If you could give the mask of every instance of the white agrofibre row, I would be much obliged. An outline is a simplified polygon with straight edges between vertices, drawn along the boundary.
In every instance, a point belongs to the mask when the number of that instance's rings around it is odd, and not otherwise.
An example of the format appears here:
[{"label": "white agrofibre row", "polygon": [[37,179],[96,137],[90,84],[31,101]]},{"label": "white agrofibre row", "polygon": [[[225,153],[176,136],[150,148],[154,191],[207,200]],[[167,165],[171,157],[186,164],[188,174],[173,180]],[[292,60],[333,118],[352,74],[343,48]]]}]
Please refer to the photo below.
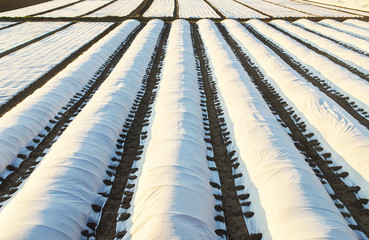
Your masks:
[{"label": "white agrofibre row", "polygon": [[2,157],[0,164],[0,175],[7,165],[11,164],[18,154],[27,154],[25,147],[34,145],[32,139],[43,131],[44,127],[48,125],[50,120],[59,112],[63,112],[62,107],[66,105],[71,98],[84,87],[102,65],[108,60],[108,58],[128,36],[134,28],[138,26],[138,21],[131,20],[125,22],[110,33],[73,62],[68,67],[46,83],[42,88],[40,88],[10,111],[0,118],[0,154]]},{"label": "white agrofibre row", "polygon": [[5,29],[0,32],[0,53],[10,49],[19,45],[25,43],[59,28],[63,26],[69,24],[65,22],[25,22],[27,23],[20,24],[11,28]]},{"label": "white agrofibre row", "polygon": [[42,17],[75,17],[83,15],[100,7],[112,1],[110,0],[86,0],[68,7],[64,8],[41,15],[38,16]]},{"label": "white agrofibre row", "polygon": [[220,18],[220,17],[205,1],[201,0],[178,0],[179,16],[181,18]]},{"label": "white agrofibre row", "polygon": [[51,1],[47,1],[47,2],[27,7],[9,11],[0,13],[0,16],[13,17],[28,16],[37,14],[46,11],[60,7],[73,3],[80,1],[78,0],[53,0]]},{"label": "white agrofibre row", "polygon": [[113,23],[84,23],[80,22],[73,25],[48,37],[4,57],[0,58],[0,105],[6,103],[13,96],[43,75],[78,49],[109,27]]},{"label": "white agrofibre row", "polygon": [[[369,197],[369,161],[366,156],[369,156],[369,131],[336,103],[305,80],[274,53],[244,29],[241,31],[234,31],[230,31],[241,46],[244,52],[250,56],[264,74],[268,80],[283,97],[296,111],[303,121],[307,124],[307,128],[316,135],[316,138],[321,142],[324,149],[332,154],[334,161],[340,165],[342,165],[344,170],[350,173],[349,178],[357,185],[361,186],[361,194],[366,197]],[[251,23],[259,20],[250,20]]]},{"label": "white agrofibre row", "polygon": [[[327,16],[334,17],[355,17],[356,15],[352,13],[357,13],[354,11],[351,13],[350,12],[346,11],[336,11],[340,9],[331,8],[333,7],[328,8],[311,4],[306,4],[308,3],[294,0],[275,0],[277,1],[273,1],[278,4],[287,6],[292,8],[293,9],[299,10],[315,16],[322,16],[329,17]],[[357,14],[362,14],[362,12],[358,12]]]},{"label": "white agrofibre row", "polygon": [[301,26],[312,31],[330,38],[348,45],[348,46],[353,47],[362,51],[366,54],[369,54],[369,42],[360,38],[351,35],[346,33],[341,32],[336,30],[322,25],[308,20],[306,19],[301,19],[296,21],[295,20],[294,24]]},{"label": "white agrofibre row", "polygon": [[344,32],[363,39],[369,41],[369,28],[368,30],[358,27],[354,25],[345,24],[331,19],[325,19],[319,22],[319,23],[325,26],[330,27],[339,31]]},{"label": "white agrofibre row", "polygon": [[259,10],[264,13],[274,17],[281,17],[285,16],[296,17],[307,17],[310,15],[302,12],[296,11],[295,11],[291,9],[268,2],[261,0],[240,0],[238,1],[246,4],[248,4],[247,5]]},{"label": "white agrofibre row", "polygon": [[101,86],[87,105],[53,146],[50,151],[32,174],[18,194],[5,206],[0,215],[1,236],[6,239],[48,239],[51,235],[53,239],[79,239],[82,231],[92,210],[91,206],[98,198],[98,192],[107,188],[102,181],[109,177],[105,172],[116,149],[115,144],[118,138],[125,120],[129,114],[154,50],[158,37],[163,26],[163,22],[159,20],[151,20],[139,34],[111,74]]},{"label": "white agrofibre row", "polygon": [[149,8],[143,15],[145,17],[173,17],[175,5],[175,0],[154,0],[152,4]]},{"label": "white agrofibre row", "polygon": [[304,29],[286,21],[282,20],[275,20],[271,21],[271,25],[272,24],[296,37],[329,54],[364,73],[369,76],[369,58],[366,56],[346,48],[325,38],[310,32]]},{"label": "white agrofibre row", "polygon": [[365,30],[369,30],[369,22],[362,21],[355,19],[348,19],[343,22],[343,23],[348,25],[358,27]]},{"label": "white agrofibre row", "polygon": [[250,26],[280,47],[298,62],[302,63],[302,65],[309,69],[310,72],[322,79],[333,89],[350,97],[357,104],[367,112],[369,112],[369,97],[367,93],[369,90],[369,84],[368,82],[339,65],[334,63],[325,57],[313,51],[275,29],[260,21],[250,21],[246,24]]},{"label": "white agrofibre row", "polygon": [[137,190],[132,201],[133,211],[131,222],[127,227],[128,232],[122,239],[219,239],[215,233],[216,227],[213,191],[210,185],[211,175],[206,157],[207,153],[200,101],[200,97],[196,67],[191,38],[189,22],[182,20],[178,20],[172,23],[158,93],[158,97],[153,107],[152,121],[142,159],[143,163],[142,170],[138,183]]},{"label": "white agrofibre row", "polygon": [[87,16],[92,17],[96,17],[115,16],[126,16],[128,15],[138,7],[143,1],[144,0],[133,0],[135,1],[129,0],[119,0]]},{"label": "white agrofibre row", "polygon": [[[244,70],[212,22],[207,20],[201,20],[198,24],[202,39],[210,61],[214,77],[216,81],[225,111],[225,116],[228,126],[232,126],[231,134],[234,141],[234,148],[238,150],[240,157],[240,162],[243,162],[243,170],[246,189],[250,191],[251,205],[255,213],[256,231],[261,232],[264,239],[280,239],[341,238],[354,239],[355,235],[334,205],[331,199],[302,156],[294,146],[292,141],[273,116],[270,110]],[[238,23],[228,20],[223,22],[231,32],[242,32]],[[322,224],[330,227],[321,228]]]},{"label": "white agrofibre row", "polygon": [[0,22],[0,28],[3,28],[14,24],[17,22]]},{"label": "white agrofibre row", "polygon": [[312,2],[329,4],[337,6],[346,7],[352,9],[356,9],[360,10],[369,11],[369,3],[365,0],[305,0],[303,1]]},{"label": "white agrofibre row", "polygon": [[253,10],[238,3],[232,0],[208,0],[208,2],[218,9],[220,12],[228,18],[268,18],[258,12]]}]

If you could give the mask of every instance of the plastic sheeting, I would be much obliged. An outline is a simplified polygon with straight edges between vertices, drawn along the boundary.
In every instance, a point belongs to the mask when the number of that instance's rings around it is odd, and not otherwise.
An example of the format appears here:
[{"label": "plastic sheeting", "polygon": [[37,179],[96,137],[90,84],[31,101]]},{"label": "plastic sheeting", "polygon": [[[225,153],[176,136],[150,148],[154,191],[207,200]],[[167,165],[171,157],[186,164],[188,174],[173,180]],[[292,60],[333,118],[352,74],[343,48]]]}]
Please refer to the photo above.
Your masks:
[{"label": "plastic sheeting", "polygon": [[297,10],[308,13],[315,16],[336,17],[350,17],[354,16],[355,18],[355,15],[351,14],[347,11],[346,12],[338,11],[333,10],[333,8],[327,9],[329,8],[320,7],[316,5],[309,4],[309,3],[304,1],[300,2],[293,0],[275,0],[274,2],[281,5],[290,7]]},{"label": "plastic sheeting", "polygon": [[355,19],[348,19],[343,22],[343,23],[349,25],[354,26],[367,30],[369,30],[369,22],[362,21]]},{"label": "plastic sheeting", "polygon": [[[306,17],[311,16],[311,15],[291,9],[292,8],[286,7],[285,7],[261,0],[239,0],[239,2],[246,4],[251,7],[269,15],[275,17]],[[288,4],[284,4],[286,5],[288,6]]]},{"label": "plastic sheeting", "polygon": [[362,51],[366,54],[368,54],[369,52],[369,42],[360,38],[351,35],[325,26],[311,21],[306,19],[302,19],[295,21],[294,24],[303,27],[319,34],[323,34],[323,35],[340,42],[345,44],[349,46]]},{"label": "plastic sheeting", "polygon": [[153,108],[153,122],[148,137],[148,144],[141,161],[144,162],[136,193],[132,202],[134,207],[132,219],[133,225],[123,239],[218,239],[215,230],[216,224],[214,219],[215,213],[214,207],[215,203],[212,187],[210,186],[211,176],[206,157],[207,152],[200,103],[200,95],[198,87],[196,67],[191,38],[189,22],[182,20],[175,20],[172,25],[168,41],[168,45],[161,80],[159,87],[157,101]]},{"label": "plastic sheeting", "polygon": [[208,0],[209,3],[215,7],[224,15],[228,18],[267,18],[267,16],[265,16],[258,12],[244,6],[232,0]]},{"label": "plastic sheeting", "polygon": [[367,94],[369,91],[369,84],[366,80],[362,79],[357,75],[344,68],[341,66],[334,63],[325,57],[313,51],[266,24],[260,21],[250,21],[246,23],[265,36],[268,40],[272,41],[280,47],[297,61],[302,63],[302,66],[306,67],[312,73],[322,79],[333,89],[350,97],[350,101],[354,100],[356,104],[362,108],[367,112],[369,112],[369,95]]},{"label": "plastic sheeting", "polygon": [[0,22],[0,28],[3,28],[17,23],[18,22]]},{"label": "plastic sheeting", "polygon": [[341,22],[330,19],[324,19],[319,22],[320,24],[339,30],[337,31],[342,31],[347,33],[369,41],[369,30],[366,30],[356,26],[342,23]]},{"label": "plastic sheeting", "polygon": [[175,5],[175,0],[154,0],[152,4],[149,8],[143,15],[145,17],[173,17]]},{"label": "plastic sheeting", "polygon": [[[337,164],[343,166],[343,170],[350,174],[343,180],[350,179],[357,185],[361,187],[359,194],[364,194],[361,196],[369,197],[369,134],[368,130],[330,98],[321,92],[311,84],[307,82],[278,57],[275,53],[258,41],[242,27],[242,31],[232,31],[247,55],[251,56],[254,61],[269,81],[283,98],[286,101],[293,107],[296,113],[307,126],[307,129],[315,134],[314,138],[318,139],[325,151],[332,153],[332,160]],[[352,186],[352,183],[347,184]]]},{"label": "plastic sheeting", "polygon": [[294,25],[286,21],[282,20],[274,20],[270,23],[276,26],[304,41],[325,52],[356,68],[365,74],[369,74],[369,58],[366,56],[353,51],[342,46],[327,39],[310,32],[300,27]]},{"label": "plastic sheeting", "polygon": [[134,20],[129,20],[119,26],[74,61],[68,67],[53,78],[41,88],[37,90],[14,108],[10,111],[0,118],[0,154],[1,158],[0,165],[0,173],[9,165],[19,152],[32,142],[32,139],[37,136],[54,116],[65,106],[73,95],[82,89],[94,75],[99,68],[108,60],[108,58],[128,36],[134,28],[138,26],[139,22]]},{"label": "plastic sheeting", "polygon": [[47,2],[18,9],[0,13],[0,16],[15,17],[27,16],[32,15],[46,11],[63,6],[76,2],[80,1],[78,0],[53,0]]},{"label": "plastic sheeting", "polygon": [[81,238],[81,231],[87,222],[88,216],[92,210],[91,205],[96,197],[98,189],[103,186],[103,179],[107,176],[105,171],[116,149],[115,145],[125,120],[128,116],[155,48],[158,37],[163,26],[163,22],[159,20],[151,20],[139,34],[106,81],[101,86],[86,106],[65,131],[33,173],[20,191],[3,210],[0,215],[1,238],[6,239],[26,239],[35,240],[52,238],[54,240],[77,239]]},{"label": "plastic sheeting", "polygon": [[87,13],[96,9],[110,2],[109,0],[86,0],[68,7],[57,10],[41,15],[38,16],[42,17],[77,17]]},{"label": "plastic sheeting", "polygon": [[336,6],[340,6],[345,8],[362,10],[367,11],[369,11],[369,5],[367,1],[365,0],[310,0],[308,1],[319,3],[323,3],[332,5]]},{"label": "plastic sheeting", "polygon": [[127,16],[139,6],[143,1],[144,0],[119,0],[107,6],[100,10],[89,15],[87,16],[92,17],[96,17],[115,16]]},{"label": "plastic sheeting", "polygon": [[[314,173],[304,160],[304,158],[294,146],[292,141],[274,117],[261,96],[219,32],[213,22],[206,20],[202,20],[198,22],[201,35],[210,60],[211,68],[219,90],[221,101],[225,111],[224,115],[235,147],[239,151],[245,181],[244,185],[250,192],[251,206],[255,212],[254,218],[259,229],[263,235],[263,239],[356,239],[355,233],[351,230]],[[238,37],[245,30],[240,24],[233,20],[226,20],[222,23],[229,29],[231,34]],[[248,48],[255,48],[255,45],[248,45]]]},{"label": "plastic sheeting", "polygon": [[220,16],[203,0],[178,0],[179,13],[179,17],[182,18],[220,18]]},{"label": "plastic sheeting", "polygon": [[0,52],[3,52],[19,45],[30,41],[34,39],[57,29],[63,26],[69,24],[65,22],[25,22],[27,23],[20,24],[10,28],[5,29],[0,32]]},{"label": "plastic sheeting", "polygon": [[0,58],[0,106],[6,102],[13,96],[49,71],[54,67],[91,40],[101,33],[113,23],[87,23],[81,22],[73,25],[42,40],[32,44],[4,57]]}]

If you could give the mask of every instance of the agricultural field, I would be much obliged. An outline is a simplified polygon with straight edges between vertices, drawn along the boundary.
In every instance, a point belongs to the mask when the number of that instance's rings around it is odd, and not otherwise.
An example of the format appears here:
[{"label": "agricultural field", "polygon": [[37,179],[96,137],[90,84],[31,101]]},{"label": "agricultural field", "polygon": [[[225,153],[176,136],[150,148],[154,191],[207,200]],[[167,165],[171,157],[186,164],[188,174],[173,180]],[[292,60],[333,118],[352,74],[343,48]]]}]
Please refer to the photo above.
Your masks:
[{"label": "agricultural field", "polygon": [[369,10],[358,0],[349,5],[348,1],[288,0],[70,0],[53,0],[30,6],[0,13],[0,63],[0,239],[110,240],[147,239],[234,239],[261,240],[338,239],[369,239]]},{"label": "agricultural field", "polygon": [[[266,0],[134,0],[130,1],[124,0],[53,0],[26,7],[8,11],[0,12],[0,17],[29,17],[45,19],[62,18],[89,18],[112,17],[168,18],[182,18],[189,19],[194,18],[198,19],[205,18],[213,19],[222,18],[244,19],[257,18],[280,18],[293,17],[297,18],[306,17],[335,17],[356,18],[365,16],[369,16],[369,4],[359,3],[366,1],[360,0],[353,1],[339,0],[322,1],[320,0],[278,0],[274,1]],[[349,7],[348,2],[354,2],[353,7]]]}]

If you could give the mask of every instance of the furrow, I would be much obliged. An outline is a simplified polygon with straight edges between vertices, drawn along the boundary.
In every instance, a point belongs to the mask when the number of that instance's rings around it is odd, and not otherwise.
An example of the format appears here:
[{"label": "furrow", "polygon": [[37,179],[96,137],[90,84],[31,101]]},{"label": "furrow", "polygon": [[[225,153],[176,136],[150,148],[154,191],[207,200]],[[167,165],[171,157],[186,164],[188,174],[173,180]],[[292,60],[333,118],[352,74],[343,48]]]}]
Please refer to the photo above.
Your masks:
[{"label": "furrow", "polygon": [[122,134],[124,141],[123,153],[120,154],[118,159],[119,165],[114,167],[114,181],[110,183],[111,187],[110,193],[105,193],[108,198],[102,209],[100,224],[87,236],[95,235],[97,239],[112,239],[120,236],[120,233],[116,233],[116,229],[118,218],[118,212],[124,192],[132,186],[127,186],[127,182],[129,179],[129,173],[133,173],[137,170],[131,169],[134,162],[142,153],[142,146],[140,143],[141,138],[143,138],[143,127],[147,126],[147,115],[151,113],[151,105],[155,99],[154,91],[159,81],[158,76],[160,73],[165,51],[165,47],[169,32],[170,25],[166,23],[160,35],[160,38],[157,42],[156,49],[149,67],[146,71],[147,75],[143,80],[141,89],[137,96],[135,103],[131,110],[131,115],[125,124]]},{"label": "furrow", "polygon": [[[206,97],[206,104],[209,120],[210,140],[214,156],[215,157],[209,159],[215,162],[216,168],[218,172],[221,184],[220,187],[222,194],[221,196],[214,196],[222,201],[222,209],[224,213],[226,229],[226,237],[230,239],[259,239],[256,237],[260,236],[255,234],[251,237],[245,222],[243,210],[240,201],[244,196],[238,194],[237,190],[242,190],[245,186],[236,186],[234,172],[234,170],[237,166],[236,159],[233,157],[234,153],[226,149],[230,142],[228,135],[229,135],[225,121],[223,117],[223,110],[219,102],[216,84],[212,78],[209,61],[206,55],[204,44],[200,36],[197,25],[193,24],[192,27],[193,40],[196,47],[196,54],[200,64],[201,76],[203,82],[204,90]],[[250,211],[248,215],[254,215]]]}]

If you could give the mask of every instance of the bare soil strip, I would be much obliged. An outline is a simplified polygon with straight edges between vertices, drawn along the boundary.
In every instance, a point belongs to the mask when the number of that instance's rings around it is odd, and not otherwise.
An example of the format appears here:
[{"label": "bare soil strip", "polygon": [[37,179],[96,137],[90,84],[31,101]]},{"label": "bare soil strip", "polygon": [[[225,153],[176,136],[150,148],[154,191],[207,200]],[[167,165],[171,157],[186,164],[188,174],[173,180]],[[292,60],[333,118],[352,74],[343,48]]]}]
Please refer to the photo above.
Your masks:
[{"label": "bare soil strip", "polygon": [[117,23],[112,25],[93,39],[84,45],[80,48],[51,69],[51,70],[46,73],[38,79],[36,80],[24,89],[11,98],[8,102],[0,106],[0,117],[17,105],[30,95],[36,90],[41,87],[46,83],[53,77],[65,68],[79,56],[85,51],[115,28],[120,24]]},{"label": "bare soil strip", "polygon": [[334,39],[330,37],[325,35],[312,30],[299,25],[294,24],[294,25],[299,27],[303,29],[319,36],[329,40],[333,42],[351,50],[360,54],[367,56],[369,56],[369,54],[366,53],[361,50],[347,44],[340,41]]},{"label": "bare soil strip", "polygon": [[232,0],[246,7],[255,11],[268,17],[272,19],[273,17],[274,19],[274,17],[257,9],[246,4],[237,0]]},{"label": "bare soil strip", "polygon": [[140,153],[143,146],[140,146],[140,140],[143,127],[148,124],[145,120],[151,113],[150,109],[156,95],[153,93],[159,82],[159,74],[160,74],[165,53],[164,47],[165,48],[169,33],[170,28],[170,24],[166,23],[164,28],[160,36],[156,50],[153,57],[153,64],[151,64],[147,70],[148,74],[147,80],[144,79],[146,88],[141,100],[137,106],[133,106],[131,113],[135,113],[133,120],[129,121],[131,125],[127,133],[126,131],[125,141],[122,154],[119,160],[120,163],[116,169],[116,173],[112,187],[107,200],[103,208],[100,223],[97,227],[95,239],[114,239],[116,236],[116,228],[118,213],[121,203],[123,195],[127,187],[127,182],[133,163],[137,158]]},{"label": "bare soil strip", "polygon": [[154,0],[143,0],[143,1],[136,9],[131,12],[128,16],[137,17],[142,17],[143,15],[149,8],[152,4]]},{"label": "bare soil strip", "polygon": [[303,45],[310,49],[327,58],[331,61],[345,68],[354,74],[358,75],[361,78],[369,82],[369,76],[368,76],[357,69],[355,67],[351,66],[343,61],[342,61],[326,52],[325,52],[314,46],[306,42],[276,26],[272,24],[268,24],[272,27],[298,42]]},{"label": "bare soil strip", "polygon": [[0,3],[0,12],[3,12],[13,10],[38,4],[50,1],[51,0],[15,0],[17,1],[11,0],[1,0]]},{"label": "bare soil strip", "polygon": [[369,120],[356,111],[354,107],[355,103],[351,104],[349,98],[344,96],[343,94],[339,93],[332,92],[332,90],[325,82],[325,81],[316,76],[306,68],[305,69],[304,65],[294,59],[282,49],[266,38],[254,29],[248,25],[244,25],[244,27],[265,45],[271,49],[284,61],[292,68],[302,76],[309,82],[315,86],[321,91],[332,99],[343,108],[364,126],[369,130]]},{"label": "bare soil strip", "polygon": [[199,60],[202,80],[206,97],[206,105],[209,118],[210,140],[213,147],[214,159],[219,176],[221,185],[222,196],[221,196],[223,212],[224,212],[226,228],[226,233],[227,239],[258,239],[259,235],[250,235],[246,225],[235,184],[230,153],[227,150],[225,141],[223,138],[224,132],[220,126],[225,124],[216,107],[215,102],[218,98],[216,90],[216,83],[212,81],[211,70],[209,66],[209,62],[206,56],[203,43],[199,34],[197,25],[192,23],[191,28],[193,41],[196,48],[196,53]]},{"label": "bare soil strip", "polygon": [[75,22],[71,22],[73,23],[70,23],[57,29],[43,35],[36,38],[32,40],[17,46],[1,53],[0,54],[0,58],[10,54],[21,49],[30,45],[43,39],[68,28],[74,24],[75,24]]},{"label": "bare soil strip", "polygon": [[178,0],[175,0],[175,6],[174,10],[173,17],[177,19],[179,18],[179,5]]},{"label": "bare soil strip", "polygon": [[117,1],[119,0],[114,0],[101,6],[91,11],[79,16],[80,17],[86,16],[96,12],[116,2]]},{"label": "bare soil strip", "polygon": [[204,2],[210,6],[221,18],[222,19],[226,19],[227,17],[213,5],[207,0],[204,0]]},{"label": "bare soil strip", "polygon": [[[355,193],[361,188],[348,186],[340,179],[346,176],[334,173],[340,167],[329,167],[332,161],[328,160],[330,154],[319,154],[322,149],[319,142],[315,139],[311,139],[312,133],[303,134],[306,130],[306,125],[302,122],[298,122],[298,117],[290,107],[287,111],[287,105],[271,85],[268,84],[261,72],[255,65],[248,56],[245,55],[234,39],[233,40],[223,25],[218,24],[219,29],[246,71],[262,95],[264,99],[269,106],[272,112],[276,113],[282,121],[281,125],[288,128],[291,132],[290,136],[295,142],[296,147],[306,156],[306,160],[313,169],[317,176],[323,184],[327,181],[336,194],[331,196],[333,200],[339,199],[352,215],[358,225],[356,226],[350,225],[351,228],[360,230],[369,236],[369,211],[363,207],[363,203],[367,203],[369,199],[357,199]],[[339,209],[343,207],[336,205]]]},{"label": "bare soil strip", "polygon": [[85,0],[81,0],[79,1],[65,5],[52,9],[46,11],[40,12],[29,16],[34,16],[41,15],[54,11],[69,7],[70,6],[72,6],[81,2]]},{"label": "bare soil strip", "polygon": [[57,114],[54,119],[50,119],[50,122],[55,122],[53,129],[47,128],[48,134],[45,136],[38,136],[33,140],[39,142],[39,143],[35,149],[26,158],[19,156],[20,158],[24,158],[18,169],[13,166],[7,166],[7,170],[15,170],[7,177],[0,186],[0,203],[9,198],[13,194],[15,193],[14,189],[22,183],[25,179],[29,177],[38,163],[37,159],[42,156],[44,151],[52,146],[55,137],[61,134],[69,123],[81,110],[87,103],[99,87],[106,79],[131,44],[138,33],[143,28],[144,24],[142,24],[128,36],[127,40],[123,42],[109,59],[97,72],[94,76],[98,76],[95,81],[93,80],[89,80],[92,84],[84,88],[84,95],[76,94],[70,102],[64,108],[68,110],[61,114]]}]

